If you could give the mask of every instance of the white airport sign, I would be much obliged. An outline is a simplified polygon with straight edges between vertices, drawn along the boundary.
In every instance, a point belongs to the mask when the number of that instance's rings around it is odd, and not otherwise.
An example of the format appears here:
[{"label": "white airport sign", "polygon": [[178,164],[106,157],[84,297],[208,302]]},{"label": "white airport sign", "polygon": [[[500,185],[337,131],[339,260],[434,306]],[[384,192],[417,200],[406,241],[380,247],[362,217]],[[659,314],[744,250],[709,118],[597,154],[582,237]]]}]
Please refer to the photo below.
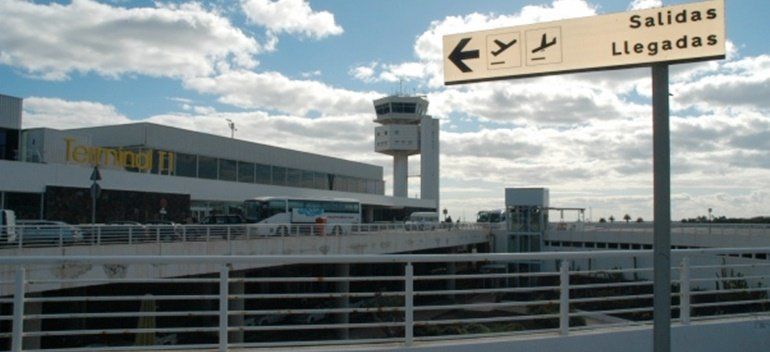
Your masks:
[{"label": "white airport sign", "polygon": [[443,36],[444,71],[445,85],[536,76],[551,74],[634,67],[664,62],[669,63],[680,63],[724,58],[726,42],[724,0],[716,0],[696,3],[550,22]]}]

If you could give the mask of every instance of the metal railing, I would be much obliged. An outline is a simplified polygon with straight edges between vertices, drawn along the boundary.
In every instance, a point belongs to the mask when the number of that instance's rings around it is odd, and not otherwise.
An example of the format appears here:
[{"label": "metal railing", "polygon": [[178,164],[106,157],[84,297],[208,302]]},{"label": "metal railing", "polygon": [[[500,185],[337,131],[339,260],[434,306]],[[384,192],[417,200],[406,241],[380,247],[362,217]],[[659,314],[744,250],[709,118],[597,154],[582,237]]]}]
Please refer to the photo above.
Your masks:
[{"label": "metal railing", "polygon": [[[652,292],[650,250],[495,254],[321,256],[226,256],[0,257],[0,268],[8,279],[0,284],[13,286],[13,295],[0,298],[0,349],[19,351],[26,349],[66,351],[92,351],[217,348],[221,351],[237,347],[311,346],[389,342],[411,346],[414,341],[522,334],[536,332],[567,335],[576,330],[650,324],[652,316]],[[766,260],[770,248],[673,250],[672,315],[677,323],[686,324],[698,320],[770,313],[769,285],[770,261]],[[50,268],[75,263],[97,268],[124,264],[125,274],[112,277],[72,277],[53,274],[47,279],[31,279],[29,273],[56,272]],[[131,270],[132,266],[149,264],[160,271],[165,266],[203,264],[217,266],[220,271],[194,277],[149,278]],[[231,267],[246,263],[271,264],[272,268],[236,271]],[[37,293],[35,285],[60,284],[60,289]],[[88,282],[89,287],[67,288],[71,284]]]},{"label": "metal railing", "polygon": [[466,230],[483,229],[483,226],[474,223],[456,224],[443,223],[412,225],[401,223],[374,223],[370,224],[247,224],[213,225],[186,224],[172,225],[111,225],[107,224],[85,225],[67,225],[63,226],[47,225],[30,226],[26,225],[0,227],[0,249],[81,246],[96,246],[120,244],[163,243],[180,242],[201,242],[239,240],[248,240],[262,238],[309,236],[341,236],[391,231],[408,232]]},{"label": "metal railing", "polygon": [[[770,235],[770,224],[718,223],[692,223],[672,222],[671,227],[672,234],[716,235]],[[653,222],[633,222],[617,221],[612,223],[602,223],[594,222],[590,223],[582,222],[552,222],[548,224],[548,232],[559,232],[563,231],[582,232],[609,232],[622,234],[627,233],[653,232]]]}]

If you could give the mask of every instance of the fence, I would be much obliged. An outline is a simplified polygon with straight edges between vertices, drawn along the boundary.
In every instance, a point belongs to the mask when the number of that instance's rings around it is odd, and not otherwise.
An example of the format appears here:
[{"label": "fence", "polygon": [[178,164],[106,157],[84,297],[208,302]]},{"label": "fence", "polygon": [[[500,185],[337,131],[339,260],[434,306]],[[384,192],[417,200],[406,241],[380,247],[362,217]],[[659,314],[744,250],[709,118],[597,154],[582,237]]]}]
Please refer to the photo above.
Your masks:
[{"label": "fence", "polygon": [[[389,342],[411,346],[415,341],[523,334],[536,332],[567,335],[576,330],[649,324],[652,317],[652,282],[635,275],[653,270],[648,267],[602,267],[601,262],[622,258],[650,259],[652,251],[594,251],[500,254],[318,256],[208,256],[26,257],[0,258],[0,269],[15,271],[15,281],[1,283],[14,285],[14,295],[0,298],[0,348],[16,351],[31,349],[67,351],[175,349],[257,347],[338,345]],[[767,314],[770,309],[767,286],[770,264],[766,259],[770,248],[673,250],[672,315],[678,324],[750,314]],[[195,277],[157,278],[121,275],[108,279],[87,279],[91,286],[36,293],[32,286],[55,282],[74,283],[86,280],[70,277],[36,281],[27,279],[27,272],[76,263],[98,266],[153,264],[161,270],[164,265],[214,264],[220,271]],[[233,271],[230,266],[244,263],[273,264],[273,268]],[[590,260],[595,264],[589,269],[579,269],[574,263]]]},{"label": "fence", "polygon": [[484,228],[474,223],[458,224],[441,223],[412,225],[401,223],[374,223],[372,224],[241,224],[219,225],[163,225],[141,224],[107,225],[103,224],[91,225],[23,225],[0,227],[0,249],[78,246],[96,246],[120,244],[222,241],[239,240],[247,240],[270,237],[323,236],[341,236],[375,232],[396,231],[405,232],[468,230],[478,230]]}]

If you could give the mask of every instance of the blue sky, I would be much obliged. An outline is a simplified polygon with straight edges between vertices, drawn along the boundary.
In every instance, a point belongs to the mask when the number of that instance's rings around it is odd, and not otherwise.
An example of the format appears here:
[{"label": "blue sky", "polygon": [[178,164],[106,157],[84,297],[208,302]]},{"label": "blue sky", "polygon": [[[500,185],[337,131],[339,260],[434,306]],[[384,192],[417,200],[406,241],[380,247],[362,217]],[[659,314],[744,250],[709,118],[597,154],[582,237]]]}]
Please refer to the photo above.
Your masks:
[{"label": "blue sky", "polygon": [[[0,93],[25,98],[25,127],[46,126],[61,128],[138,121],[148,121],[227,135],[226,117],[237,121],[239,138],[327,154],[382,165],[390,184],[389,158],[373,153],[371,100],[399,90],[429,95],[432,115],[442,119],[442,205],[457,215],[469,217],[480,208],[501,207],[505,186],[550,186],[555,205],[591,207],[594,217],[628,214],[651,218],[651,179],[648,72],[641,69],[552,77],[447,88],[440,84],[440,38],[442,34],[570,17],[617,12],[635,8],[686,3],[682,1],[637,0],[351,1],[254,0],[201,2],[93,1],[28,2],[0,0],[0,67]],[[768,117],[770,89],[769,24],[770,2],[759,0],[726,0],[729,59],[720,62],[681,65],[672,69],[672,127],[674,218],[702,215],[708,207],[727,216],[752,216],[770,213],[770,123]],[[537,97],[564,103],[560,110],[536,104]],[[410,196],[420,188],[411,184]]]}]

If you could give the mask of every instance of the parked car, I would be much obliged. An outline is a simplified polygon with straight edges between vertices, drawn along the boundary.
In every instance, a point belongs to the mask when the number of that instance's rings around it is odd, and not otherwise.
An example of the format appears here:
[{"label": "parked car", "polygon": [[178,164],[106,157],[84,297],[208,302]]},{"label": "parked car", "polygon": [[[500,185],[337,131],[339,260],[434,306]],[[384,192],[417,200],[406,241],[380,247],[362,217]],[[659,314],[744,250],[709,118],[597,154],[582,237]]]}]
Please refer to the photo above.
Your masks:
[{"label": "parked car", "polygon": [[405,229],[408,230],[422,231],[425,230],[434,230],[439,227],[439,218],[438,213],[434,212],[414,212],[409,215],[409,217],[405,223]]},{"label": "parked car", "polygon": [[72,225],[60,221],[38,220],[16,220],[16,227],[17,239],[21,240],[24,244],[37,245],[44,244],[48,245],[60,243],[69,243],[78,242],[83,240],[83,235],[82,231]]},{"label": "parked car", "polygon": [[[207,230],[210,235],[225,238],[228,236],[228,230],[231,237],[245,234],[245,225],[247,221],[245,218],[237,214],[219,214],[215,215],[211,215],[205,218],[201,222],[202,225],[221,225],[219,226],[213,226]],[[238,225],[244,225],[242,226],[236,226]]]},{"label": "parked car", "polygon": [[0,246],[4,243],[11,243],[16,241],[16,223],[15,214],[13,210],[0,209]]},{"label": "parked car", "polygon": [[151,237],[148,229],[145,225],[135,221],[110,221],[101,228],[101,242],[117,242],[122,243],[130,241],[132,242],[144,242],[155,239]]},{"label": "parked car", "polygon": [[182,234],[182,230],[179,224],[172,221],[164,220],[151,220],[146,222],[146,226],[150,236],[155,236],[159,235],[161,239],[166,241],[173,240],[181,238]]}]

